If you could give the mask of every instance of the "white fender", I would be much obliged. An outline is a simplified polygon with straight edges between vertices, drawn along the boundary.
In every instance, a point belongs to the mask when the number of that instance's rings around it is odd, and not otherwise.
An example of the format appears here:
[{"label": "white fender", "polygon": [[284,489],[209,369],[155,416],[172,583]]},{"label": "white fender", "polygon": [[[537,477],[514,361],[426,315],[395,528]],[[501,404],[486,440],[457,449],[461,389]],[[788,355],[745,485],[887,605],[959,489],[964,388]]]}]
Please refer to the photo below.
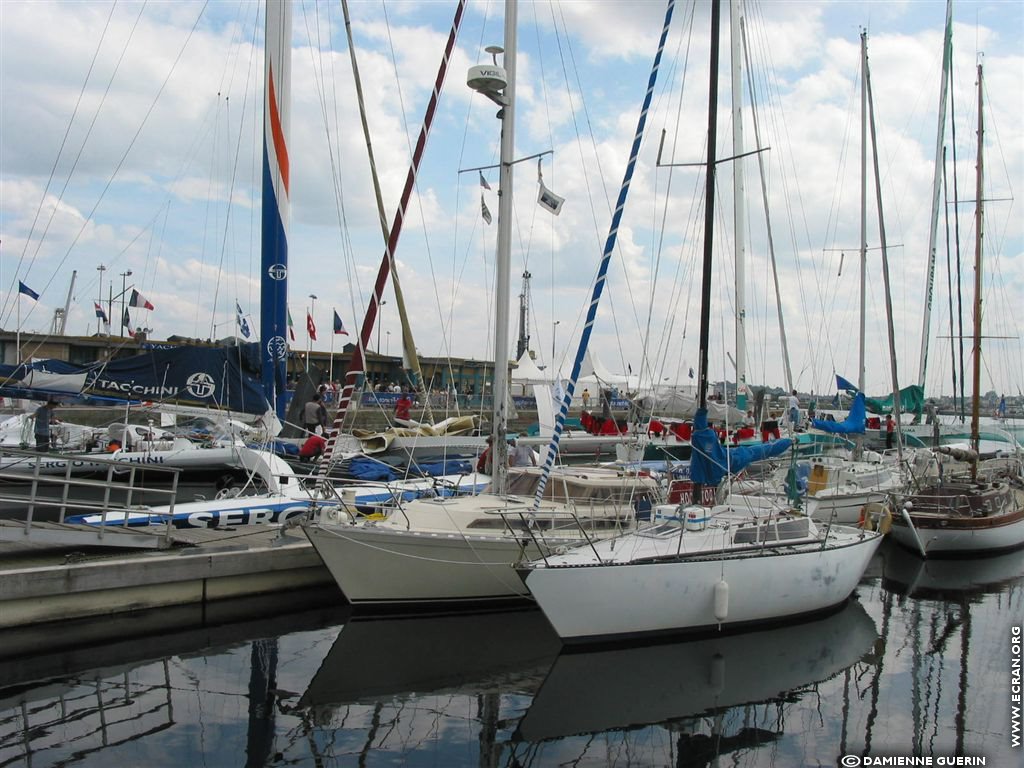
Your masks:
[{"label": "white fender", "polygon": [[719,623],[724,622],[728,615],[729,587],[726,581],[722,579],[714,586],[714,613],[715,617]]}]

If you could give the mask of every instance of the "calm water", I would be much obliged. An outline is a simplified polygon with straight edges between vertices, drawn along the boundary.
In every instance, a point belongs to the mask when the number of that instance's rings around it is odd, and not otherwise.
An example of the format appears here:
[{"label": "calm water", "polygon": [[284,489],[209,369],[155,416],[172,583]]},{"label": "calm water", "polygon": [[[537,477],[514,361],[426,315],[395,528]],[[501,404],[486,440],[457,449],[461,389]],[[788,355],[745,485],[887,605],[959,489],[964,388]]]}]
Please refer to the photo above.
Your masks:
[{"label": "calm water", "polygon": [[711,639],[582,653],[560,653],[559,643],[536,610],[460,617],[374,620],[354,619],[325,592],[227,604],[205,613],[189,609],[76,628],[74,637],[92,637],[89,647],[60,650],[61,630],[0,636],[0,766],[461,766],[836,766],[843,755],[891,756],[984,757],[986,766],[1021,766],[1024,754],[1010,745],[1010,628],[1024,619],[1024,552],[978,561],[925,563],[885,543],[852,602],[833,616],[801,625]]}]

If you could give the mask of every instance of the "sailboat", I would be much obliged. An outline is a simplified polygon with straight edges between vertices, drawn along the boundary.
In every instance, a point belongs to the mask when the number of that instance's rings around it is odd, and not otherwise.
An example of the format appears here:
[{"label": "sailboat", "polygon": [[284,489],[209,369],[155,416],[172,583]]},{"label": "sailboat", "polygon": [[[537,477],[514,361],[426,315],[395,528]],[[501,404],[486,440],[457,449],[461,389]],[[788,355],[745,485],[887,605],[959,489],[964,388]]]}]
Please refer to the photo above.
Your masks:
[{"label": "sailboat", "polygon": [[971,436],[971,449],[954,452],[968,471],[959,473],[951,464],[940,474],[937,482],[915,492],[893,496],[901,513],[894,519],[892,533],[896,541],[924,557],[943,556],[967,556],[985,552],[1024,548],[1024,463],[1019,455],[980,460],[979,443],[982,318],[981,308],[983,277],[983,144],[984,138],[983,105],[983,69],[980,63],[977,68],[978,88],[978,131],[975,238],[974,359]]},{"label": "sailboat", "polygon": [[[601,538],[634,526],[638,511],[649,509],[659,486],[651,477],[566,468],[547,484],[548,475],[527,472],[511,483],[521,495],[511,494],[508,466],[507,419],[511,230],[515,92],[517,4],[506,0],[504,49],[491,49],[495,63],[471,68],[467,83],[501,106],[501,170],[496,279],[495,352],[491,446],[494,471],[490,492],[470,497],[418,499],[403,503],[383,520],[358,520],[335,508],[302,526],[348,601],[355,605],[388,608],[475,606],[529,600],[529,593],[512,568],[517,561],[545,555],[590,537]],[[662,47],[671,15],[671,2],[662,36]],[[651,97],[648,91],[641,117],[641,126]],[[497,66],[497,53],[504,52],[504,68]]]},{"label": "sailboat", "polygon": [[[612,641],[674,633],[744,628],[757,624],[791,620],[836,608],[850,598],[883,537],[877,532],[836,525],[820,525],[805,516],[777,512],[770,508],[745,511],[724,506],[710,508],[692,506],[666,511],[650,526],[521,565],[519,574],[563,642]],[[698,393],[704,407],[707,389],[715,177],[715,157],[721,2],[714,0],[712,7],[704,257],[702,287]],[[707,424],[706,409],[700,409],[695,420],[691,469],[697,499],[704,483],[721,480],[731,459]],[[738,461],[749,460],[750,447],[732,449]]]}]

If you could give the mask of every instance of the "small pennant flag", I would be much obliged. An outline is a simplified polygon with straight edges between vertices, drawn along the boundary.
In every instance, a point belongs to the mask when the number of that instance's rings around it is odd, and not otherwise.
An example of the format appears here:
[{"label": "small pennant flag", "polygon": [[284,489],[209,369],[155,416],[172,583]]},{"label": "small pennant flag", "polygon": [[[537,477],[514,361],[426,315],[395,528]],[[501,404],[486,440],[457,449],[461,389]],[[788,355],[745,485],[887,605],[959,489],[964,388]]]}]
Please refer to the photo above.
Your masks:
[{"label": "small pennant flag", "polygon": [[34,300],[39,300],[39,294],[31,289],[23,282],[19,281],[19,293],[23,294],[29,297]]},{"label": "small pennant flag", "polygon": [[316,328],[311,314],[307,310],[307,332],[311,340],[316,341]]},{"label": "small pennant flag", "polygon": [[485,222],[489,225],[492,223],[492,216],[487,206],[482,193],[481,194],[481,215]]},{"label": "small pennant flag", "polygon": [[104,324],[109,324],[109,320],[107,314],[99,303],[94,302],[95,312],[95,316],[103,321]]},{"label": "small pennant flag", "polygon": [[480,181],[480,185],[483,189],[492,190],[489,184],[486,180],[481,171],[479,174]]},{"label": "small pennant flag", "polygon": [[135,308],[142,308],[150,310],[154,310],[155,308],[153,304],[140,293],[137,290],[133,289],[130,297],[129,306]]},{"label": "small pennant flag", "polygon": [[538,197],[538,202],[542,208],[546,209],[554,215],[558,215],[564,202],[564,198],[556,194],[550,190],[541,181]]},{"label": "small pennant flag", "polygon": [[542,158],[538,158],[538,182],[539,186],[538,199],[539,205],[554,215],[558,215],[564,202],[564,198],[556,194],[546,187],[543,181],[542,172]]},{"label": "small pennant flag", "polygon": [[245,338],[249,338],[251,334],[250,328],[248,322],[243,313],[237,301],[236,302],[236,312],[241,335]]},{"label": "small pennant flag", "polygon": [[333,329],[335,334],[348,335],[348,333],[345,329],[343,325],[342,321],[336,310],[335,310],[333,314]]},{"label": "small pennant flag", "polygon": [[130,318],[129,313],[127,308],[125,308],[123,313],[122,322],[122,327],[128,328],[130,333],[132,327]]},{"label": "small pennant flag", "polygon": [[290,340],[294,342],[296,340],[293,323],[292,317],[289,309],[287,312],[287,320],[290,338]]}]

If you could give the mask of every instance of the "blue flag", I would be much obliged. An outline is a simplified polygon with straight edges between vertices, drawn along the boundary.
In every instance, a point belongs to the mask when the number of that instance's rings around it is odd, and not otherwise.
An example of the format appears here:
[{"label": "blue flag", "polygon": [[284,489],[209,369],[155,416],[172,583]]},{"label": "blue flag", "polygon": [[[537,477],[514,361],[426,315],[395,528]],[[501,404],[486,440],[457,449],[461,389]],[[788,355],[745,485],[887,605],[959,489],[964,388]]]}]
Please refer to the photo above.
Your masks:
[{"label": "blue flag", "polygon": [[855,392],[860,391],[858,387],[837,374],[836,377],[836,385],[839,390],[850,392]]},{"label": "blue flag", "polygon": [[245,338],[249,338],[251,334],[250,328],[248,322],[243,313],[237,301],[236,302],[236,311],[241,335]]},{"label": "blue flag", "polygon": [[39,300],[39,294],[31,289],[23,282],[19,281],[19,293],[26,295],[35,300]]}]

